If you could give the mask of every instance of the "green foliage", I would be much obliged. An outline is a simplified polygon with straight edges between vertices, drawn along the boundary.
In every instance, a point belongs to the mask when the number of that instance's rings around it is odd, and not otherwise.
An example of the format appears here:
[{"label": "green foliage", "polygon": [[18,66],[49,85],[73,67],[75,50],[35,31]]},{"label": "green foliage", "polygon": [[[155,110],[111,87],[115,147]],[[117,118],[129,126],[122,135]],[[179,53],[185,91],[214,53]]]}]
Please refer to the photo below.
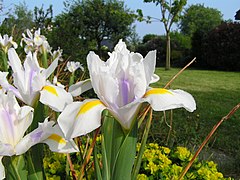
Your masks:
[{"label": "green foliage", "polygon": [[51,4],[47,10],[46,8],[46,12],[44,11],[43,6],[43,4],[41,8],[35,7],[34,10],[34,16],[35,28],[38,29],[38,28],[45,29],[50,28],[52,21],[53,17],[53,13],[52,6]]},{"label": "green foliage", "polygon": [[[181,172],[193,156],[191,152],[185,147],[178,147],[175,149],[170,149],[166,147],[160,146],[155,143],[150,143],[146,145],[143,157],[142,165],[137,180],[145,180],[162,179],[171,180],[169,179],[177,180],[181,173]],[[218,180],[225,179],[222,173],[218,172],[216,164],[212,161],[201,161],[195,160],[193,165],[185,176],[184,180],[185,179],[204,179],[208,180],[210,179],[214,180],[214,179]]]},{"label": "green foliage", "polygon": [[204,5],[198,4],[196,5],[192,5],[187,8],[180,22],[180,28],[182,33],[191,37],[192,41],[191,45],[192,47],[191,52],[191,56],[197,58],[197,62],[195,66],[203,68],[208,68],[206,61],[207,59],[203,58],[203,52],[204,39],[208,33],[210,31],[220,24],[223,21],[221,12],[218,10],[213,8],[205,7]]},{"label": "green foliage", "polygon": [[[184,167],[191,159],[193,155],[187,148],[183,147],[177,147],[173,149],[169,149],[168,147],[160,146],[155,143],[150,143],[145,146],[145,149],[143,155],[143,159],[141,165],[140,172],[137,178],[138,180],[142,180],[146,179],[150,180],[157,179],[177,179]],[[67,164],[66,163],[66,154],[51,153],[44,157],[44,165],[46,176],[48,180],[58,179],[62,179],[66,178],[66,173],[65,169]],[[186,175],[184,179],[225,179],[222,174],[217,169],[217,165],[212,161],[202,161],[196,160],[191,168]],[[78,156],[71,155],[75,171],[79,177],[80,164],[79,166]],[[95,176],[93,170],[93,166],[86,171],[89,179],[94,179]],[[141,144],[137,144],[137,152],[139,149]],[[92,158],[90,164],[91,164],[93,160]]]},{"label": "green foliage", "polygon": [[46,175],[46,178],[50,180],[53,179],[61,179],[61,177],[65,177],[66,159],[67,159],[66,154],[55,153],[51,153],[51,155],[47,156],[44,157],[44,167]]},{"label": "green foliage", "polygon": [[162,16],[160,21],[163,22],[166,33],[166,60],[165,69],[168,70],[170,69],[171,65],[170,58],[171,60],[171,48],[170,31],[173,23],[177,23],[180,19],[181,17],[181,13],[183,9],[183,7],[187,4],[187,0],[174,0],[173,2],[170,0],[171,1],[159,0],[144,0],[144,2],[152,2],[160,6]]},{"label": "green foliage", "polygon": [[236,13],[235,17],[234,15],[235,19],[236,20],[240,20],[240,11],[239,9]]},{"label": "green foliage", "polygon": [[147,34],[143,37],[142,42],[144,44],[153,39],[159,36],[155,34]]},{"label": "green foliage", "polygon": [[218,10],[213,8],[205,7],[204,5],[198,4],[196,5],[192,5],[187,8],[180,22],[180,28],[182,33],[191,36],[195,35],[194,34],[197,30],[203,32],[208,32],[212,29],[219,25],[223,21],[221,12]]},{"label": "green foliage", "polygon": [[23,154],[19,156],[5,157],[4,156],[3,162],[6,170],[5,175],[6,173],[6,178],[10,180],[16,180],[27,179],[28,172],[26,168],[26,165]]},{"label": "green foliage", "polygon": [[[190,55],[191,41],[190,37],[178,32],[172,32],[170,33],[171,39],[171,61],[173,66],[177,67],[181,67],[185,65],[190,59]],[[152,34],[149,34],[143,37],[143,39],[142,44],[137,45],[136,51],[141,53],[144,56],[151,50],[157,49],[157,66],[165,66],[165,64],[164,60],[166,57],[166,46],[165,41],[166,43],[166,37],[164,36],[160,36]]]},{"label": "green foliage", "polygon": [[240,71],[240,52],[239,54],[240,46],[240,33],[239,35],[240,29],[240,23],[223,23],[217,27],[207,34],[205,38],[204,39],[202,50],[202,59],[207,61],[206,62],[207,66],[212,69]]},{"label": "green foliage", "polygon": [[[135,16],[131,10],[126,7],[123,1],[119,1],[113,0],[114,1],[94,0],[88,0],[84,1],[73,1],[73,3],[67,4],[66,12],[61,14],[56,17],[52,33],[48,35],[48,37],[50,44],[54,44],[55,48],[60,46],[64,51],[67,56],[71,56],[71,59],[75,61],[82,61],[83,65],[85,62],[86,54],[91,50],[97,50],[99,55],[104,57],[105,55],[101,48],[103,44],[102,43],[105,39],[109,42],[111,46],[117,42],[120,38],[125,39],[133,34],[132,24],[134,20]],[[77,47],[78,51],[75,51]]]},{"label": "green foliage", "polygon": [[136,52],[138,52],[140,53],[144,56],[146,56],[147,53],[152,50],[157,50],[156,62],[156,66],[158,67],[160,66],[164,66],[165,64],[164,60],[166,56],[165,57],[166,47],[165,40],[161,37],[159,36],[155,36],[157,37],[150,40],[145,43],[139,44],[136,48]]},{"label": "green foliage", "polygon": [[15,35],[14,36],[15,41],[17,41],[21,38],[22,32],[24,32],[25,29],[31,29],[33,26],[33,14],[31,10],[28,10],[27,5],[24,3],[19,3],[19,5],[15,5],[14,8],[13,12],[8,15],[7,18],[4,19],[0,27],[0,30],[1,34]]},{"label": "green foliage", "polygon": [[162,13],[162,17],[161,21],[169,27],[169,31],[173,22],[178,22],[180,17],[181,17],[181,13],[183,8],[187,3],[187,0],[176,0],[172,1],[158,0],[145,0],[143,1],[147,3],[151,2],[156,4],[156,6],[160,5]]}]

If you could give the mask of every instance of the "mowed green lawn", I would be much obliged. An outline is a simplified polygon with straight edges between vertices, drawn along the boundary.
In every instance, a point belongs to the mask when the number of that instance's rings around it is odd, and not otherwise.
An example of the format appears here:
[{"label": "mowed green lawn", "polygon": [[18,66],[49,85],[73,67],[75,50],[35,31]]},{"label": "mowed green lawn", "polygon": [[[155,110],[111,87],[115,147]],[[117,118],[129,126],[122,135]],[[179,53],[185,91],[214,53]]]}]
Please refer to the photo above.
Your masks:
[{"label": "mowed green lawn", "polygon": [[[163,118],[163,113],[155,112],[154,115],[154,119],[149,139],[149,141],[154,141],[170,147],[173,147],[181,145],[187,146],[194,149],[198,148],[201,143],[217,122],[224,116],[236,105],[240,102],[240,72],[206,71],[208,70],[185,70],[171,85],[170,89],[182,89],[192,94],[196,101],[197,105],[197,109],[194,113],[190,113],[182,109],[173,111],[172,131],[169,139],[167,143],[167,136],[169,132],[169,128],[167,124],[170,124],[170,112],[166,112],[167,118],[167,122]],[[240,109],[232,117],[232,118],[222,124],[212,138],[202,154],[202,156],[205,154],[204,158],[211,158],[217,162],[224,173],[228,175],[235,175],[240,174]],[[156,72],[160,77],[160,81],[152,85],[154,87],[163,87],[180,69],[173,69],[166,71],[162,68],[157,68]]]}]

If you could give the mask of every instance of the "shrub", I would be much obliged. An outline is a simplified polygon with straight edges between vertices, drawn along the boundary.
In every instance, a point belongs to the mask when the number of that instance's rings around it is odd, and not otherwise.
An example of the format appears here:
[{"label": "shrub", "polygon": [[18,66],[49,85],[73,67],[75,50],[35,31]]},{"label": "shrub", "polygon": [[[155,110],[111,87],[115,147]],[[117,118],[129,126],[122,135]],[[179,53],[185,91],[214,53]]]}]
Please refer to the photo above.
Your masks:
[{"label": "shrub", "polygon": [[203,45],[203,58],[205,59],[208,66],[213,69],[225,70],[240,71],[240,23],[229,23],[225,22],[208,33],[209,34],[205,37],[205,41]]},{"label": "shrub", "polygon": [[[186,65],[187,59],[189,62],[190,58],[189,57],[191,45],[191,41],[190,37],[182,34],[178,32],[172,32],[170,36],[171,36],[171,62],[172,66],[179,67],[183,67],[181,66]],[[149,34],[143,37],[143,39],[142,44],[138,45],[136,49],[136,51],[140,53],[144,56],[145,56],[149,51],[157,49],[157,56],[156,65],[157,67],[164,66],[165,66],[166,56],[166,37],[164,36],[158,36],[153,34]]]},{"label": "shrub", "polygon": [[[140,171],[137,180],[145,180],[164,179],[168,180],[173,179],[173,180],[178,179],[184,167],[186,166],[193,156],[191,152],[187,148],[183,147],[177,147],[174,149],[170,149],[166,147],[160,146],[154,143],[150,143],[146,145],[143,157]],[[196,160],[183,179],[203,179],[210,180],[208,179],[214,180],[214,179],[218,180],[225,179],[222,173],[218,172],[216,164],[212,161],[202,161]],[[232,178],[227,178],[230,179]]]}]

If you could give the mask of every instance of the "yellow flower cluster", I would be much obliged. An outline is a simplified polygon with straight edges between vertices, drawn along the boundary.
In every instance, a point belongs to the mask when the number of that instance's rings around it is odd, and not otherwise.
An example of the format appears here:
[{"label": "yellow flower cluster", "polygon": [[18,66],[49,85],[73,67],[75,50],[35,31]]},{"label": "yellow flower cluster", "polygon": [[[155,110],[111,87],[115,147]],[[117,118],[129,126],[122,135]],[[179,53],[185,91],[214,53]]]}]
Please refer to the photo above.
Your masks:
[{"label": "yellow flower cluster", "polygon": [[175,152],[175,156],[176,156],[182,161],[190,161],[191,160],[193,156],[189,150],[185,147],[177,147],[176,151]]},{"label": "yellow flower cluster", "polygon": [[[155,143],[150,143],[146,145],[143,156],[142,162],[139,174],[136,180],[145,180],[160,179],[173,180],[177,180],[186,164],[190,161],[193,155],[186,147],[178,147],[172,150],[166,147],[162,147]],[[217,171],[217,165],[212,161],[206,161],[200,162],[196,159],[193,165],[183,179],[197,179],[210,180],[208,179],[215,180],[222,180],[226,179],[223,174]],[[140,144],[137,145],[137,151],[140,147]]]},{"label": "yellow flower cluster", "polygon": [[[137,177],[137,180],[149,180],[158,179],[173,180],[177,180],[183,169],[193,156],[191,152],[187,148],[183,147],[178,147],[174,149],[170,149],[167,147],[160,146],[156,143],[150,143],[145,146],[144,154],[143,152],[142,162],[139,174]],[[183,179],[188,180],[188,179],[219,180],[223,180],[225,179],[222,173],[218,172],[217,168],[217,164],[212,161],[204,161],[200,162],[196,160]],[[71,178],[71,174],[66,175],[66,166],[67,168],[66,155],[64,154],[52,153],[47,155],[44,159],[44,167],[46,174],[47,180],[58,180],[66,178],[67,176]],[[79,155],[75,154],[72,158],[73,163],[77,176],[80,176],[81,163],[79,160]],[[94,174],[94,169],[93,160],[94,159],[90,158],[90,162],[87,168],[87,175],[88,179],[95,179]],[[140,144],[137,144],[137,152],[140,148]],[[101,154],[98,154],[99,160],[101,160]],[[102,138],[99,135],[97,142]],[[85,144],[82,145],[85,146]]]}]

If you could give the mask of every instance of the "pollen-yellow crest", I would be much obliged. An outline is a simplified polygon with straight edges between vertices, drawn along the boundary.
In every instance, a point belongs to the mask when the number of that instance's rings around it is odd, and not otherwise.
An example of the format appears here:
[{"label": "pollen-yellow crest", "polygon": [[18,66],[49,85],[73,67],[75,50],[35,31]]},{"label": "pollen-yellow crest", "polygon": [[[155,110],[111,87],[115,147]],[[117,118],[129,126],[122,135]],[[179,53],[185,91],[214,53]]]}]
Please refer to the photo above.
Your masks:
[{"label": "pollen-yellow crest", "polygon": [[162,88],[153,88],[149,90],[145,93],[144,97],[146,97],[150,95],[157,94],[169,94],[173,95],[172,92],[169,91],[169,90]]},{"label": "pollen-yellow crest", "polygon": [[92,108],[98,105],[103,104],[100,100],[92,100],[94,101],[90,101],[86,103],[82,106],[80,108],[77,114],[78,117],[79,115],[85,113],[91,109]]},{"label": "pollen-yellow crest", "polygon": [[55,88],[51,86],[45,86],[44,85],[43,90],[45,90],[56,96],[58,96],[58,94]]},{"label": "pollen-yellow crest", "polygon": [[47,138],[55,141],[59,143],[60,144],[66,144],[66,143],[65,139],[60,136],[56,134],[53,134]]}]

